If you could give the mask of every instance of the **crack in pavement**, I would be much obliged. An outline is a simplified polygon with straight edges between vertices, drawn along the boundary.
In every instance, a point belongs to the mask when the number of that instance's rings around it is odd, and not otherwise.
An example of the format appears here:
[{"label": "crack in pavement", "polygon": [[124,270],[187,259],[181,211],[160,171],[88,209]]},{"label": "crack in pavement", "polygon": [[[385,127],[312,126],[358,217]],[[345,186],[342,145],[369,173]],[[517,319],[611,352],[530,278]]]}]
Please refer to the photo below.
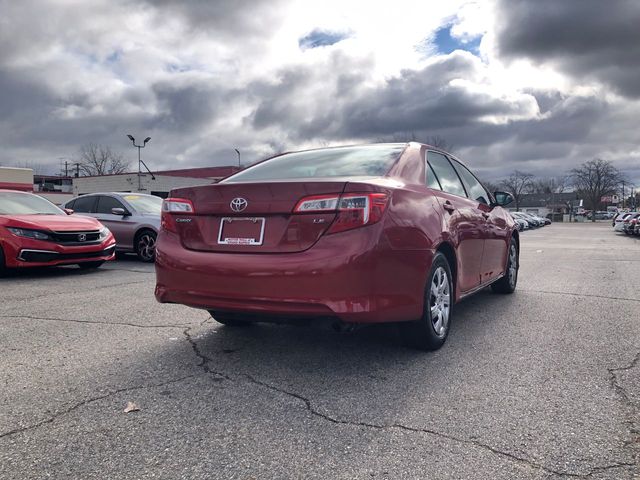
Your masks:
[{"label": "crack in pavement", "polygon": [[637,415],[640,411],[640,407],[638,405],[629,395],[626,389],[619,383],[618,372],[628,371],[638,366],[640,362],[640,350],[628,365],[623,367],[607,368],[610,376],[610,385],[618,395],[622,398],[624,402],[633,414],[627,423],[628,423],[632,439],[629,441],[625,442],[625,447],[633,449],[633,450],[637,459],[638,458],[640,445],[640,429],[637,428]]},{"label": "crack in pavement", "polygon": [[524,289],[520,288],[518,291],[522,292],[550,294],[554,295],[567,296],[581,297],[586,298],[598,298],[612,300],[616,300],[636,302],[640,302],[640,299],[624,297],[616,297],[608,296],[593,294],[584,294],[569,292],[563,292],[551,291],[528,289]]},{"label": "crack in pavement", "polygon": [[64,319],[49,317],[43,317],[27,315],[0,315],[0,318],[15,319],[25,319],[58,322],[80,323],[87,324],[109,325],[114,326],[125,326],[137,328],[183,328],[187,326],[187,324],[160,324],[162,325],[154,324],[139,324],[123,322],[115,322],[92,320]]},{"label": "crack in pavement", "polygon": [[[594,467],[585,474],[578,474],[551,469],[528,459],[499,449],[480,442],[455,436],[429,429],[413,427],[401,424],[377,424],[340,419],[317,410],[310,399],[300,394],[286,390],[258,379],[247,373],[237,375],[245,378],[251,383],[293,398],[303,403],[307,411],[312,415],[334,424],[366,428],[383,431],[384,430],[393,429],[431,435],[451,441],[471,446],[485,450],[519,464],[534,469],[541,470],[546,473],[562,477],[579,478],[588,478],[595,474],[613,469],[634,466],[636,463],[617,463],[609,465]],[[230,381],[234,381],[233,377],[223,372],[214,370],[208,364],[214,360],[202,352],[197,343],[190,333],[191,326],[183,332],[195,354],[200,360],[197,366],[202,368],[205,372]]]},{"label": "crack in pavement", "polygon": [[28,426],[16,428],[14,429],[0,434],[0,439],[41,427],[41,426],[53,423],[55,420],[76,410],[79,408],[100,400],[125,392],[160,387],[180,382],[186,379],[192,378],[196,376],[195,374],[191,374],[156,384],[128,387],[117,389],[102,395],[90,398],[81,402],[75,404],[70,407],[55,414],[49,418]]}]

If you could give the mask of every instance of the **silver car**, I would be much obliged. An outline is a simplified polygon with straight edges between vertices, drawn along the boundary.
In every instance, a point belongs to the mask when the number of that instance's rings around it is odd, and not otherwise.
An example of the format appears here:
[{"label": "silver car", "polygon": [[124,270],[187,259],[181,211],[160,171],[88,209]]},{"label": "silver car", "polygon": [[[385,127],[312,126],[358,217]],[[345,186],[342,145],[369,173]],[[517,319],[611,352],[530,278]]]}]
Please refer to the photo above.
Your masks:
[{"label": "silver car", "polygon": [[79,196],[65,203],[62,207],[70,209],[75,213],[96,218],[111,230],[117,242],[116,250],[120,252],[135,252],[143,262],[153,262],[155,258],[155,246],[157,234],[160,227],[160,221],[162,198],[151,195],[135,193],[96,193]]}]

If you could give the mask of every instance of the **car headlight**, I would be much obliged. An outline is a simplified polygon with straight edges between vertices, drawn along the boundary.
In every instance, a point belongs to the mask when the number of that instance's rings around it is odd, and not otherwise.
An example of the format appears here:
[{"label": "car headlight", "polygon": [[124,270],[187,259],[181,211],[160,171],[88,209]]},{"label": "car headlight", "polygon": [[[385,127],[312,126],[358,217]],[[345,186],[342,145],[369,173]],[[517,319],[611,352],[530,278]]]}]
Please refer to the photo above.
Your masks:
[{"label": "car headlight", "polygon": [[103,227],[100,231],[99,234],[99,239],[102,240],[103,240],[108,237],[111,232],[110,231],[107,227]]},{"label": "car headlight", "polygon": [[46,233],[41,231],[18,228],[7,227],[8,230],[13,234],[20,237],[35,239],[40,240],[52,240],[50,236]]}]

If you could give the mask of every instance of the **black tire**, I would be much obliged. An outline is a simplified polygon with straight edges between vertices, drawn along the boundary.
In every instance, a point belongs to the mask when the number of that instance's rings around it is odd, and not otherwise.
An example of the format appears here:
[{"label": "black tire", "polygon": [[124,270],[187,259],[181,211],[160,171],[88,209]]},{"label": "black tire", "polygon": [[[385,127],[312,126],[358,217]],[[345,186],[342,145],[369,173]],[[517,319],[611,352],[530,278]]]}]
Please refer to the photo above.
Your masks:
[{"label": "black tire", "polygon": [[[509,248],[508,257],[505,275],[491,285],[493,292],[503,294],[510,294],[514,292],[517,285],[519,266],[519,249],[514,237],[512,237]],[[513,262],[515,262],[515,268],[513,268]]]},{"label": "black tire", "polygon": [[79,263],[78,266],[82,269],[96,269],[100,267],[104,262],[105,261],[97,261],[95,262],[87,262]]},{"label": "black tire", "polygon": [[0,247],[0,277],[2,277],[6,275],[8,270],[6,266],[4,254],[2,247]]},{"label": "black tire", "polygon": [[213,319],[219,323],[229,327],[245,327],[251,325],[251,322],[238,318],[238,316],[234,314],[228,314],[209,311]]},{"label": "black tire", "polygon": [[137,233],[135,239],[135,252],[140,260],[147,263],[151,263],[155,261],[155,246],[157,235],[157,233],[152,230],[146,229]]},{"label": "black tire", "polygon": [[[453,311],[453,304],[455,299],[453,282],[450,266],[445,256],[438,251],[434,257],[432,266],[428,276],[425,288],[423,313],[421,319],[410,322],[405,322],[398,324],[404,343],[408,346],[422,350],[429,351],[437,350],[444,344],[449,333]],[[448,292],[448,312],[446,321],[442,321],[444,317],[432,318],[432,309],[438,311],[439,307],[444,307],[446,292]],[[441,283],[444,289],[437,298],[433,292],[434,280],[436,286]],[[446,289],[443,282],[440,282],[442,272],[446,273]],[[438,315],[444,315],[441,310]]]}]

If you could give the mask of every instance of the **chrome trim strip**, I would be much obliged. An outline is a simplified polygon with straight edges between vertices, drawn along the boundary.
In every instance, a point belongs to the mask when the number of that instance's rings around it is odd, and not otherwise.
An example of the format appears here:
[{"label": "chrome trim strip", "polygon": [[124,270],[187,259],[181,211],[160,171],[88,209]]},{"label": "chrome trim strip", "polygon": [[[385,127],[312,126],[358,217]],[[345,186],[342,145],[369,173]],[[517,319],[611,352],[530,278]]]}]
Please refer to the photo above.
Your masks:
[{"label": "chrome trim strip", "polygon": [[42,253],[59,255],[59,252],[46,250],[28,249],[21,249],[17,259],[23,261],[27,261],[22,257],[23,253],[27,252],[36,253]]}]

